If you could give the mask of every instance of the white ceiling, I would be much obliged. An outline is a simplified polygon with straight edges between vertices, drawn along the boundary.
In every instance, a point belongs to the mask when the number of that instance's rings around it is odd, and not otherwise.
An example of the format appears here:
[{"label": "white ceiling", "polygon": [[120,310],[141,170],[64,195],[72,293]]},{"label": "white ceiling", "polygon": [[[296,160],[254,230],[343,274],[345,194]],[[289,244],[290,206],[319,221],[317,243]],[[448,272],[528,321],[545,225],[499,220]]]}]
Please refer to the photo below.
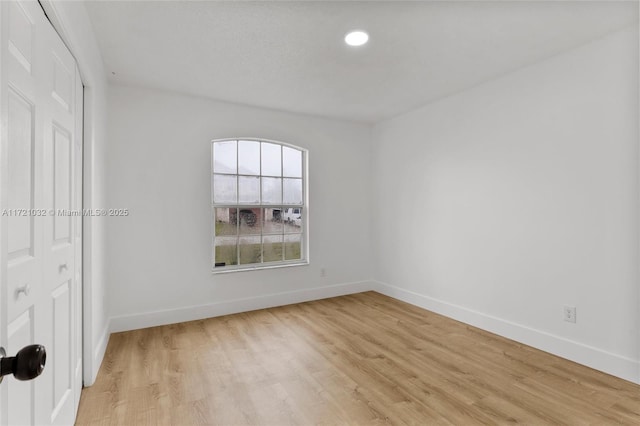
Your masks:
[{"label": "white ceiling", "polygon": [[[275,1],[247,2],[126,1],[122,2],[91,1],[86,3],[112,82],[158,88],[262,107],[367,122],[375,122],[401,113],[594,39],[638,21],[638,2],[519,2],[431,2],[346,2]],[[370,43],[360,48],[346,47],[342,38],[350,29],[363,29],[370,33]]]}]

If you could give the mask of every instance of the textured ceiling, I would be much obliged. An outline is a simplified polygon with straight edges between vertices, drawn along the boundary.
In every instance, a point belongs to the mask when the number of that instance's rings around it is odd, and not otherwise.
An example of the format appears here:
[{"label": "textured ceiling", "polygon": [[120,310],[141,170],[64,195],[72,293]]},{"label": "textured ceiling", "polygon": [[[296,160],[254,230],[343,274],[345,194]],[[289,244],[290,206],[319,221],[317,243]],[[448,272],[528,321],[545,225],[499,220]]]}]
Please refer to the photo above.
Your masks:
[{"label": "textured ceiling", "polygon": [[[86,3],[111,80],[118,83],[158,88],[233,102],[288,111],[368,122],[375,122],[398,114],[597,38],[638,21],[638,2],[519,2],[451,2],[310,2],[240,2],[133,1],[117,2],[90,1]],[[364,29],[370,33],[370,42],[362,48],[347,47],[342,40],[350,29]]]}]

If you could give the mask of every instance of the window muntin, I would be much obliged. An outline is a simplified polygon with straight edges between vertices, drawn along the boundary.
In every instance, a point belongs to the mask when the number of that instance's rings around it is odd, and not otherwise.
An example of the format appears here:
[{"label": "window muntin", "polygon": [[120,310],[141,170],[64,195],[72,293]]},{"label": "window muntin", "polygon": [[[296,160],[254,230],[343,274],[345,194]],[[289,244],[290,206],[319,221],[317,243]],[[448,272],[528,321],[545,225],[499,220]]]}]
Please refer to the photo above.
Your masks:
[{"label": "window muntin", "polygon": [[212,140],[213,268],[214,272],[300,264],[307,263],[306,234],[306,150],[274,141],[252,139]]}]

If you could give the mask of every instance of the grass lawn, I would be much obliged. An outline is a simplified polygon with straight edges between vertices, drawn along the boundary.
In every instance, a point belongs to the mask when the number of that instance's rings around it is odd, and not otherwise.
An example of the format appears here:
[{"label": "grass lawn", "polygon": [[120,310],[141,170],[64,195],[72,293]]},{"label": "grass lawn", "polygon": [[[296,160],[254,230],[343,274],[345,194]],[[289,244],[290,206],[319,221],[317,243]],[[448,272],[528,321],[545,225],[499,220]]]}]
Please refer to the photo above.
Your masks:
[{"label": "grass lawn", "polygon": [[[284,260],[295,260],[301,258],[301,242],[288,242],[286,243],[265,243],[263,247],[264,253],[264,262],[282,261],[282,251],[284,247]],[[236,245],[215,246],[215,262],[227,265],[238,265],[238,253]],[[244,244],[240,246],[240,264],[246,264],[261,263],[261,244]]]},{"label": "grass lawn", "polygon": [[221,236],[224,235],[235,235],[237,231],[236,226],[236,225],[228,223],[221,222],[217,222],[215,225],[215,235]]}]

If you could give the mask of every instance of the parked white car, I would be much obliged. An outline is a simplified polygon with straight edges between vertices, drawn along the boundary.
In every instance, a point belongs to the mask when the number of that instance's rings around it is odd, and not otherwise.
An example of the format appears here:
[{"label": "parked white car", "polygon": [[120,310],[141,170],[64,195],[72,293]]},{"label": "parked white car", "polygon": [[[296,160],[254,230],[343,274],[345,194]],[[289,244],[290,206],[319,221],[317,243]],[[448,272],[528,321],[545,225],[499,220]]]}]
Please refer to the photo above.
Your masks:
[{"label": "parked white car", "polygon": [[301,208],[285,208],[282,217],[285,223],[291,224],[299,227],[302,223],[301,212]]}]

